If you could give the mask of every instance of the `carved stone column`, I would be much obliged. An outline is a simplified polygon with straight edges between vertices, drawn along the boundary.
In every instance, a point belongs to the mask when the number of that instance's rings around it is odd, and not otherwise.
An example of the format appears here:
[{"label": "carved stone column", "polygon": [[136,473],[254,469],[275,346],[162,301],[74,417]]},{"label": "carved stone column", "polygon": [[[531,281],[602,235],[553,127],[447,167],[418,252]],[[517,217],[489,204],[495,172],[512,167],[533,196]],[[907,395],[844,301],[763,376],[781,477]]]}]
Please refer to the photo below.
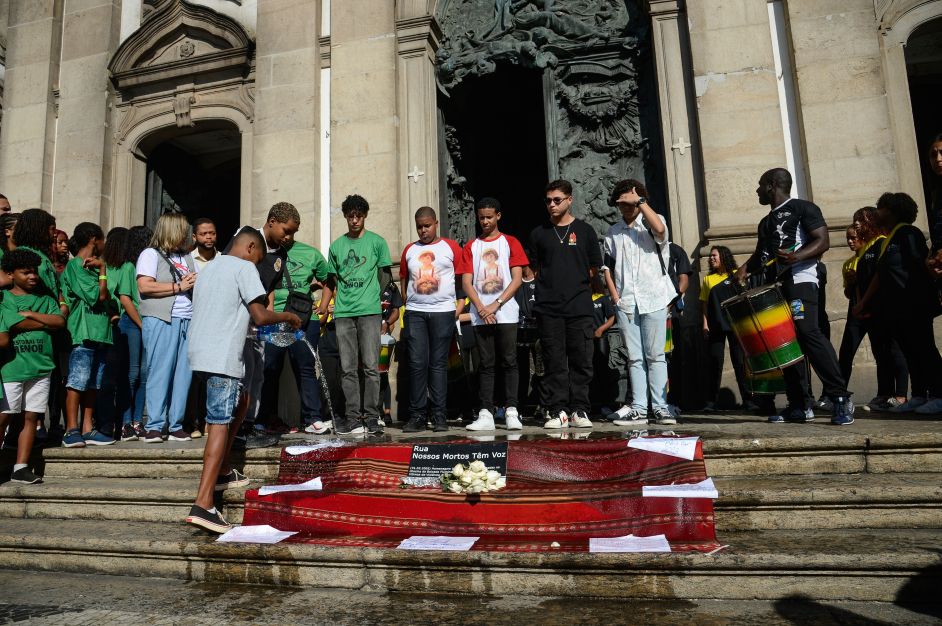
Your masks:
[{"label": "carved stone column", "polygon": [[397,5],[396,25],[397,47],[397,105],[399,121],[399,195],[402,241],[410,241],[414,234],[413,212],[421,206],[432,206],[442,215],[447,213],[447,207],[440,206],[439,184],[437,97],[433,59],[441,39],[441,31],[433,15],[424,13],[429,7],[412,7],[412,3],[400,1]]},{"label": "carved stone column", "polygon": [[33,207],[51,208],[55,135],[56,103],[53,89],[58,80],[62,30],[63,0],[11,0],[9,4],[4,100],[4,116],[0,144],[0,191],[8,196],[16,212]]},{"label": "carved stone column", "polygon": [[690,57],[686,25],[683,21],[685,14],[685,0],[649,0],[649,10],[652,20],[652,42],[655,53],[659,102],[663,141],[665,170],[670,208],[671,238],[692,255],[702,238],[704,208],[701,182],[696,172],[701,172],[693,85],[689,75]]}]

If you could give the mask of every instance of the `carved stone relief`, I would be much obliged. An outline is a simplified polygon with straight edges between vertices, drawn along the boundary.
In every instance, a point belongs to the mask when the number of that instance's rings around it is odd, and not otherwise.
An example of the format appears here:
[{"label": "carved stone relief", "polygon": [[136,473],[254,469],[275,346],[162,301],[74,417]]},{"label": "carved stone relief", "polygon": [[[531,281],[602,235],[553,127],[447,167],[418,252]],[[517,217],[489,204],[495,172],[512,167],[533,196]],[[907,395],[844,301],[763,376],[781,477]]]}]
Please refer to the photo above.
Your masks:
[{"label": "carved stone relief", "polygon": [[[615,181],[628,177],[645,180],[647,142],[642,133],[641,115],[657,116],[656,109],[639,105],[639,87],[648,49],[648,34],[639,0],[499,0],[468,2],[445,0],[439,3],[439,18],[445,38],[436,55],[437,80],[443,99],[461,82],[495,72],[507,64],[544,72],[544,99],[548,124],[548,152],[552,168],[577,186],[581,201],[576,211],[602,233],[619,215],[607,204],[608,192]],[[473,219],[462,216],[471,202],[465,181],[460,171],[460,150],[453,127],[461,121],[446,119],[448,209],[452,237],[473,234]]]}]

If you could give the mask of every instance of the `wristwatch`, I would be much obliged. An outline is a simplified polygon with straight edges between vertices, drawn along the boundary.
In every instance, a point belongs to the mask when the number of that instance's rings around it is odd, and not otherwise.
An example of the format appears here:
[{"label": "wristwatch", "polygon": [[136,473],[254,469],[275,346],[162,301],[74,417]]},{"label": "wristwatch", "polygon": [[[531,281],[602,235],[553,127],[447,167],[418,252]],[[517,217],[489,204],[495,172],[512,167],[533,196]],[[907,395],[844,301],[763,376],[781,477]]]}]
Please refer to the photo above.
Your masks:
[{"label": "wristwatch", "polygon": [[499,306],[497,307],[500,308],[504,303],[504,301],[500,298],[498,297],[496,300]]}]

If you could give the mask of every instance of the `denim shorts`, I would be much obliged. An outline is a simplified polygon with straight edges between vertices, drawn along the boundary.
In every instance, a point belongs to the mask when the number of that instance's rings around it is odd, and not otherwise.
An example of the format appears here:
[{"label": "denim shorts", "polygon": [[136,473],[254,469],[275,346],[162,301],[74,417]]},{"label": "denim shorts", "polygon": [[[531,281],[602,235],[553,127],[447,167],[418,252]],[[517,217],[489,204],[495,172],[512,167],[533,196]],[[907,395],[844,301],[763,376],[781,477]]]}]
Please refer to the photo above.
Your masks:
[{"label": "denim shorts", "polygon": [[87,341],[82,344],[74,346],[70,355],[66,387],[75,391],[98,390],[101,386],[106,361],[107,345],[96,342]]},{"label": "denim shorts", "polygon": [[238,402],[242,386],[240,379],[218,374],[207,374],[205,378],[206,382],[206,412],[205,423],[213,425],[227,425],[232,421],[235,408]]}]

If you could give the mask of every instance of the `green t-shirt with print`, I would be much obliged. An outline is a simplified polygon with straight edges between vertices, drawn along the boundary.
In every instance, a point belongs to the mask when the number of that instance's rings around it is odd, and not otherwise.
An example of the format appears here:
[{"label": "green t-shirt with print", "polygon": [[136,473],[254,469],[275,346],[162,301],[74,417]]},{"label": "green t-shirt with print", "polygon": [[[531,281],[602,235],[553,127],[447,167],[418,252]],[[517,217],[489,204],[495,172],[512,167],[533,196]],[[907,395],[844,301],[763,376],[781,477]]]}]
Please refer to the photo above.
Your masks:
[{"label": "green t-shirt with print", "polygon": [[59,306],[53,298],[43,295],[31,294],[15,295],[7,291],[0,302],[0,332],[9,332],[11,341],[8,351],[10,360],[4,364],[0,372],[5,382],[20,382],[48,376],[54,368],[54,357],[51,330],[37,330],[17,332],[15,326],[26,319],[19,314],[20,311],[30,311],[42,314],[60,314]]},{"label": "green t-shirt with print", "polygon": [[[316,248],[300,242],[294,242],[287,251],[287,269],[290,276],[293,291],[310,293],[310,283],[315,279],[319,281],[325,280],[328,275],[328,262]],[[278,288],[274,289],[274,311],[283,313],[289,292],[287,279],[283,278]],[[317,319],[316,313],[311,319]]]},{"label": "green t-shirt with print", "polygon": [[392,266],[388,245],[382,237],[370,231],[364,231],[359,238],[354,239],[344,235],[335,240],[331,245],[329,251],[329,274],[337,276],[334,317],[339,318],[381,314],[380,289],[378,274],[378,269]]},{"label": "green t-shirt with print", "polygon": [[124,295],[130,297],[136,309],[139,309],[139,294],[137,284],[136,265],[126,261],[120,268],[114,268],[109,266],[107,270],[107,281],[108,289],[114,300],[119,315],[125,312],[120,300],[119,296]]},{"label": "green t-shirt with print", "polygon": [[17,248],[31,251],[37,254],[41,260],[38,270],[38,275],[40,279],[40,283],[34,292],[37,295],[47,295],[58,301],[60,287],[57,274],[55,268],[47,254],[29,246],[20,246]]},{"label": "green t-shirt with print", "polygon": [[68,262],[62,274],[61,285],[64,300],[70,309],[67,326],[72,338],[73,345],[78,345],[87,340],[106,344],[112,344],[112,332],[107,302],[99,302],[99,273],[97,269],[83,267],[84,260],[77,256]]}]

